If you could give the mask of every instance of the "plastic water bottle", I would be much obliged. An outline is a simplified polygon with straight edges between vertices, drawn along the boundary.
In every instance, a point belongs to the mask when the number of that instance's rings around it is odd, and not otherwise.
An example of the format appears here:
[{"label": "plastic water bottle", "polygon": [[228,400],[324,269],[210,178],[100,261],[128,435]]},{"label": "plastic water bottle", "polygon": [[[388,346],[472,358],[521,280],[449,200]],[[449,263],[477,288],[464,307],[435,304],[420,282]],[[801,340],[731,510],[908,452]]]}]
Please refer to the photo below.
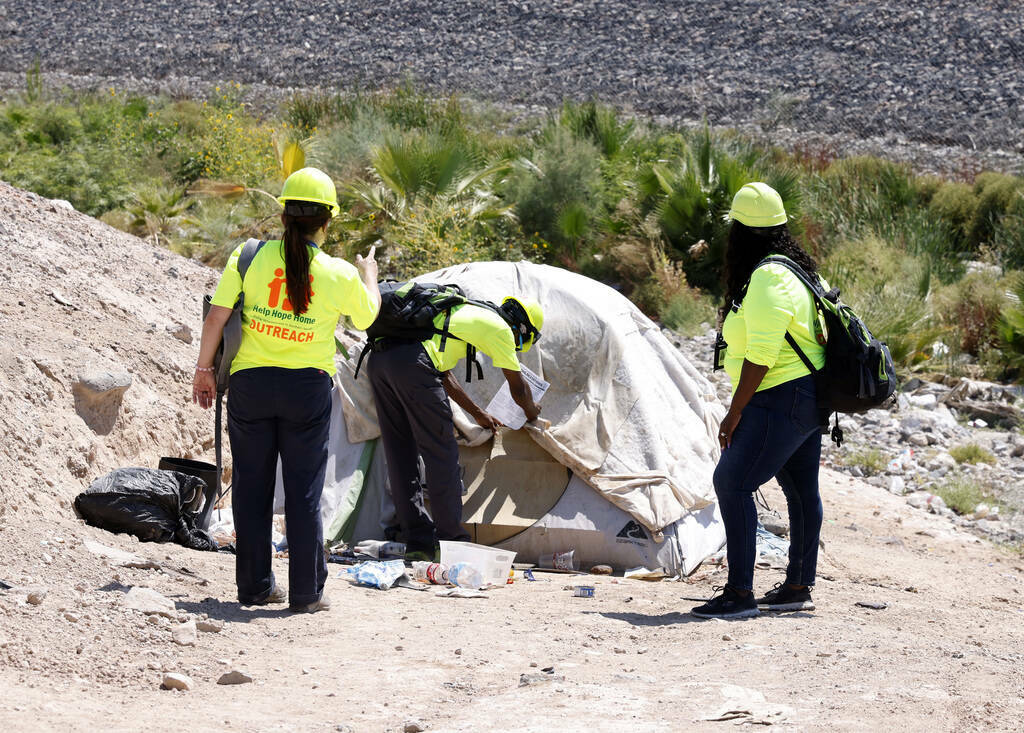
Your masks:
[{"label": "plastic water bottle", "polygon": [[412,573],[414,579],[436,584],[444,585],[449,583],[449,570],[443,564],[425,561],[416,561],[412,563]]},{"label": "plastic water bottle", "polygon": [[471,589],[478,589],[485,585],[483,577],[480,571],[474,566],[465,562],[460,562],[455,564],[448,569],[448,581],[453,584],[459,587]]}]

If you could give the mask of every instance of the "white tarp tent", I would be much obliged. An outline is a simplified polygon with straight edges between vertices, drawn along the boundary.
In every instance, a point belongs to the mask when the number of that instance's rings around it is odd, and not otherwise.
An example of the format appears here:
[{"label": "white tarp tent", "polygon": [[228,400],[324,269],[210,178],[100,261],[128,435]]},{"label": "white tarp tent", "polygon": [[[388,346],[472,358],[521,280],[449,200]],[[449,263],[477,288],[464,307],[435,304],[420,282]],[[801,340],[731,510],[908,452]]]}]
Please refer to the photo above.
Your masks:
[{"label": "white tarp tent", "polygon": [[[621,568],[632,566],[661,567],[670,574],[687,573],[724,544],[724,531],[716,512],[711,478],[719,450],[714,436],[724,411],[710,383],[665,339],[657,326],[621,295],[603,284],[558,268],[528,263],[490,262],[455,266],[416,279],[459,284],[471,298],[498,301],[508,293],[533,298],[543,305],[546,317],[541,341],[522,358],[524,364],[551,384],[541,403],[544,426],[502,432],[495,440],[453,404],[467,486],[464,519],[476,541],[514,549],[522,561],[536,562],[539,555],[573,549],[583,565],[601,562]],[[383,536],[383,527],[390,519],[383,451],[374,450],[379,431],[368,378],[352,379],[360,346],[355,348],[336,376],[330,457],[322,507],[326,535],[352,541]],[[486,405],[505,379],[485,355],[480,355],[485,378],[463,386],[478,404]],[[372,357],[361,368],[372,370]]]}]

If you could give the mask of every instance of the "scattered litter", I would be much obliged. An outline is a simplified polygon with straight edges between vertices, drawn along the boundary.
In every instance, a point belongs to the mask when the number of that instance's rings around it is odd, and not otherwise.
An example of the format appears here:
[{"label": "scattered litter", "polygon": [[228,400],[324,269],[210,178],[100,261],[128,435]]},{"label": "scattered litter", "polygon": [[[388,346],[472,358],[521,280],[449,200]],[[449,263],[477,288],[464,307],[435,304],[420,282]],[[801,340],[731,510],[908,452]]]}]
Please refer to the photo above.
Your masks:
[{"label": "scattered litter", "polygon": [[574,597],[589,598],[594,598],[595,586],[582,585],[580,586],[575,586],[573,593]]},{"label": "scattered litter", "polygon": [[353,549],[354,554],[371,557],[375,559],[392,558],[397,558],[404,557],[406,550],[406,546],[404,543],[370,539],[359,542]]},{"label": "scattered litter", "polygon": [[447,575],[447,581],[459,587],[469,589],[478,589],[486,586],[487,584],[481,571],[472,564],[467,562],[458,562],[448,568]]},{"label": "scattered litter", "polygon": [[574,548],[567,551],[552,553],[540,556],[538,563],[539,567],[543,569],[549,569],[565,571],[579,571],[579,564],[574,554]]},{"label": "scattered litter", "polygon": [[332,563],[348,565],[354,565],[363,561],[358,559],[350,552],[343,553],[331,553],[327,555],[327,562]]},{"label": "scattered litter", "polygon": [[528,568],[523,570],[523,577],[528,581],[536,581],[537,579],[534,575],[531,569]]},{"label": "scattered litter", "polygon": [[623,578],[627,578],[641,580],[658,581],[668,576],[662,568],[654,569],[639,566],[625,570]]},{"label": "scattered litter", "polygon": [[434,595],[441,597],[468,598],[484,598],[488,596],[482,591],[470,588],[453,587],[438,590]]},{"label": "scattered litter", "polygon": [[601,564],[593,566],[590,570],[590,573],[596,575],[611,575],[613,571],[612,567],[608,565]]},{"label": "scattered litter", "polygon": [[11,587],[14,587],[7,583],[2,580],[0,580],[0,589],[7,590],[13,588]]},{"label": "scattered litter", "polygon": [[888,608],[889,604],[885,602],[863,601],[859,601],[854,604],[857,606],[875,610],[883,610]]},{"label": "scattered litter", "polygon": [[367,561],[343,570],[339,572],[338,577],[344,577],[348,575],[357,584],[385,590],[390,589],[397,579],[405,573],[404,560],[391,560],[389,561]]},{"label": "scattered litter", "polygon": [[429,590],[429,586],[421,582],[418,582],[411,579],[407,573],[404,573],[396,579],[394,583],[394,587],[399,587],[417,591],[424,591]]}]

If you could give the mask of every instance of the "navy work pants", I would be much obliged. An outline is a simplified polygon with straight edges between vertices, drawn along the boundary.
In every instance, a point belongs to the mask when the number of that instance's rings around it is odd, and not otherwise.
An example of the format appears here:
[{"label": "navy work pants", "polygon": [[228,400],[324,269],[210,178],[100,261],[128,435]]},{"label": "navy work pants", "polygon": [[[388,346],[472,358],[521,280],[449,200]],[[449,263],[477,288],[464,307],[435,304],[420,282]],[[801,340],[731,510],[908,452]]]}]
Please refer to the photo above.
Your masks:
[{"label": "navy work pants", "polygon": [[281,460],[289,554],[289,603],[299,605],[314,603],[321,597],[327,573],[319,508],[327,462],[332,380],[325,371],[313,368],[295,369],[263,367],[240,370],[230,377],[228,396],[228,428],[233,461],[232,506],[236,535],[236,581],[240,603],[257,603],[267,598],[276,585],[272,567],[272,517],[278,456]]},{"label": "navy work pants", "polygon": [[774,476],[783,490],[787,502],[790,526],[790,546],[786,582],[796,585],[814,585],[819,538],[823,514],[818,481],[821,437],[813,378],[808,375],[756,393],[743,411],[730,445],[723,451],[714,474],[714,485],[727,535],[728,584],[740,590],[752,590],[755,560],[757,515],[753,493]]},{"label": "navy work pants", "polygon": [[[369,375],[378,415],[390,486],[398,518],[410,550],[432,552],[436,540],[468,541],[469,535],[462,527],[462,499],[463,487],[451,407],[442,383],[442,376],[419,343],[395,344],[385,351],[372,352],[369,361]],[[429,498],[432,522],[422,504],[417,455],[423,459],[426,494]]]}]

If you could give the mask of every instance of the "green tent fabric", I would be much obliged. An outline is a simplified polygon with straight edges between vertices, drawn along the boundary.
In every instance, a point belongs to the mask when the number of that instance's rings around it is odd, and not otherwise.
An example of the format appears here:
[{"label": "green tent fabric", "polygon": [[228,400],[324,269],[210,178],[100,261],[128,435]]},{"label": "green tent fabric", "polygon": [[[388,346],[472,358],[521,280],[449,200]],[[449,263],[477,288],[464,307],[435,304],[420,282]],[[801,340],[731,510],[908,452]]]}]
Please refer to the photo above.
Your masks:
[{"label": "green tent fabric", "polygon": [[345,495],[328,529],[325,533],[325,537],[328,542],[343,542],[350,543],[357,518],[362,507],[365,483],[373,457],[378,439],[365,441],[358,465],[351,478],[351,489]]}]

